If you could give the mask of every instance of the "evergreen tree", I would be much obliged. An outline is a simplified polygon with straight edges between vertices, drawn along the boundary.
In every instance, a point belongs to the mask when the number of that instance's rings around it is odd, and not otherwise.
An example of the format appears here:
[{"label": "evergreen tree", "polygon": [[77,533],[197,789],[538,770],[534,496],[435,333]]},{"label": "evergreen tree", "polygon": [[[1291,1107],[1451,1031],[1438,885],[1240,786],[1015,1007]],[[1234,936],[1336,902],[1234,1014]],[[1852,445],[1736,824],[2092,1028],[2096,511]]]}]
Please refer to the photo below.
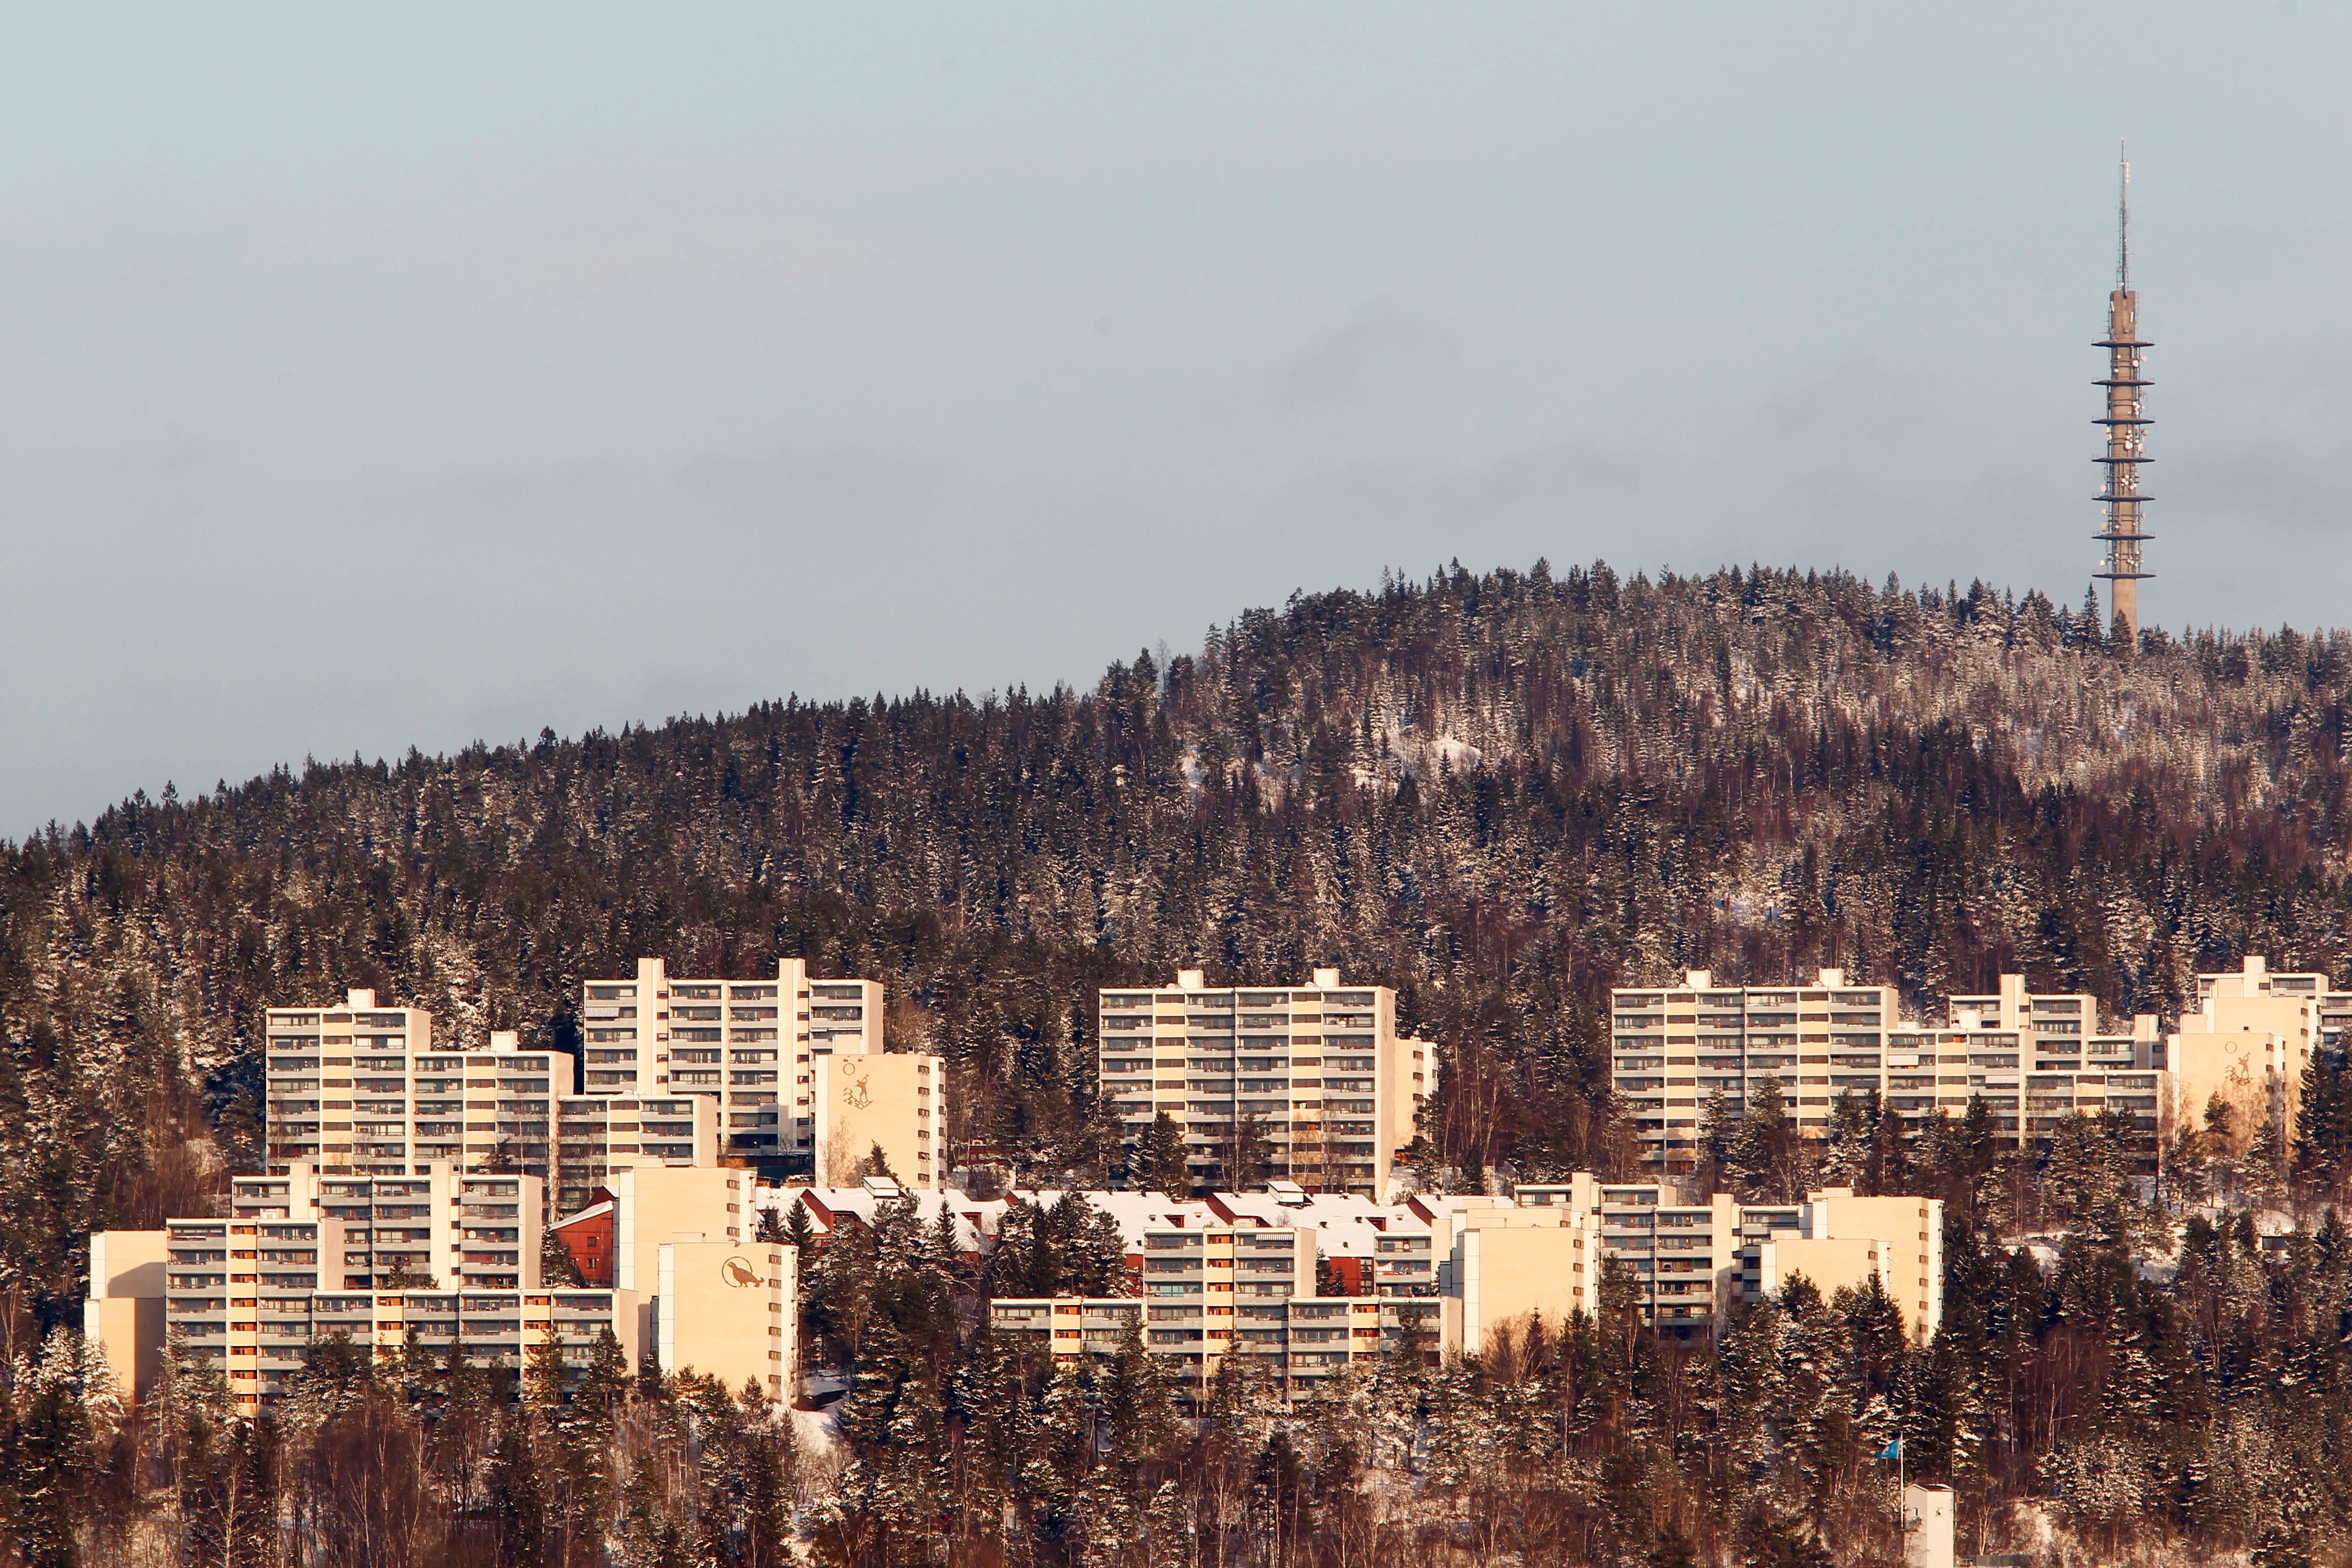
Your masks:
[{"label": "evergreen tree", "polygon": [[517,1568],[545,1568],[548,1522],[536,1454],[526,1417],[515,1413],[499,1421],[488,1485],[489,1512],[501,1563]]},{"label": "evergreen tree", "polygon": [[551,1227],[543,1233],[541,1252],[541,1272],[542,1283],[551,1288],[577,1288],[586,1284],[569,1248],[559,1235]]},{"label": "evergreen tree", "polygon": [[2311,1189],[2328,1197],[2341,1199],[2352,1179],[2352,1068],[2348,1068],[2346,1052],[2340,1046],[2323,1046],[2313,1051],[2302,1073],[2294,1142],[2294,1165],[2300,1179]]},{"label": "evergreen tree", "polygon": [[806,1270],[815,1246],[814,1227],[805,1205],[796,1200],[787,1204],[787,1214],[783,1224],[782,1239],[795,1248],[802,1269]]},{"label": "evergreen tree", "polygon": [[1228,1146],[1224,1172],[1227,1184],[1235,1192],[1261,1189],[1269,1177],[1276,1149],[1263,1121],[1256,1113],[1244,1111],[1235,1119]]},{"label": "evergreen tree", "polygon": [[1132,1161],[1132,1184],[1138,1188],[1160,1191],[1181,1197],[1191,1187],[1182,1131],[1170,1112],[1162,1110],[1156,1115],[1137,1143]]},{"label": "evergreen tree", "polygon": [[88,1411],[63,1354],[63,1331],[52,1332],[37,1370],[16,1389],[16,1413],[5,1448],[9,1517],[21,1559],[27,1568],[76,1568],[80,1561],[77,1530],[98,1474],[99,1461]]}]

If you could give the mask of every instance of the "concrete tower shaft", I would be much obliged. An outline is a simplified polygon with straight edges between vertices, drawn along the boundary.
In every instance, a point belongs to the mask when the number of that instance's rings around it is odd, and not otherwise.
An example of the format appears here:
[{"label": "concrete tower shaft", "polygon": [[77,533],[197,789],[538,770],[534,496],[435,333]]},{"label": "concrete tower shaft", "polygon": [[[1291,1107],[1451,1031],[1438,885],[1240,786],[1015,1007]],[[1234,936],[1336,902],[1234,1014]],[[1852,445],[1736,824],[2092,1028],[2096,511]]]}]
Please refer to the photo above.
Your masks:
[{"label": "concrete tower shaft", "polygon": [[2147,460],[2144,431],[2151,422],[2144,416],[2140,390],[2150,384],[2142,377],[2142,350],[2151,345],[2137,337],[2137,300],[2128,279],[2127,162],[2122,165],[2123,195],[2119,197],[2119,237],[2116,286],[2109,295],[2107,336],[2096,344],[2110,351],[2108,375],[2099,383],[2105,390],[2105,411],[2097,422],[2106,429],[2105,451],[2098,459],[2107,477],[2099,500],[2105,511],[2105,528],[2095,537],[2106,545],[2105,570],[2095,574],[2110,582],[2111,615],[2121,617],[2136,638],[2139,628],[2137,583],[2152,575],[2144,569],[2143,504],[2149,499],[2139,489],[2138,468]]}]

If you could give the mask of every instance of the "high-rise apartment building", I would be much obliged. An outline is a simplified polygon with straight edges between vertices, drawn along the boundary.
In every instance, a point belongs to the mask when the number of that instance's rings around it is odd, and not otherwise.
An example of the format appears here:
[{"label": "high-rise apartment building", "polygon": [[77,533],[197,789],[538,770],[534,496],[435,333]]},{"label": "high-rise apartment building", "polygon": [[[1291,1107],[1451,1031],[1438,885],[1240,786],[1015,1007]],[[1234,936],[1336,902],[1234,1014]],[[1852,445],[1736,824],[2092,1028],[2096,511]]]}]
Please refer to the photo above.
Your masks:
[{"label": "high-rise apartment building", "polygon": [[1312,1227],[1267,1224],[1248,1215],[1229,1224],[1195,1213],[1176,1223],[1148,1226],[1141,1238],[1140,1299],[1001,1299],[991,1305],[991,1324],[1015,1342],[1050,1350],[1059,1363],[1117,1353],[1129,1332],[1138,1334],[1147,1352],[1164,1359],[1174,1372],[1179,1397],[1192,1403],[1203,1398],[1227,1360],[1239,1357],[1268,1373],[1274,1384],[1294,1397],[1309,1397],[1356,1359],[1371,1361],[1399,1337],[1398,1302],[1373,1297],[1327,1298],[1317,1295],[1318,1231]]},{"label": "high-rise apartment building", "polygon": [[314,1226],[315,1256],[277,1258],[318,1289],[358,1290],[423,1286],[440,1289],[536,1289],[540,1280],[537,1239],[545,1219],[542,1184],[520,1173],[458,1172],[437,1162],[400,1178],[338,1175],[296,1162],[282,1174],[231,1178],[230,1214],[236,1221],[298,1222]]},{"label": "high-rise apartment building", "polygon": [[297,1163],[282,1174],[232,1179],[227,1215],[170,1219],[157,1231],[100,1233],[91,1237],[92,1277],[83,1321],[110,1363],[136,1394],[154,1387],[167,1352],[184,1367],[219,1371],[242,1415],[280,1398],[318,1345],[337,1336],[371,1350],[379,1363],[398,1359],[412,1336],[439,1360],[460,1354],[473,1365],[523,1372],[544,1346],[564,1368],[583,1369],[605,1353],[608,1331],[629,1366],[657,1345],[664,1371],[708,1370],[733,1387],[751,1377],[782,1399],[795,1354],[792,1314],[797,1258],[791,1247],[753,1240],[752,1173],[718,1168],[627,1167],[615,1173],[604,1282],[587,1289],[546,1286],[539,1267],[546,1232],[540,1180],[519,1173],[455,1173],[439,1164],[401,1178],[340,1176]]},{"label": "high-rise apartment building", "polygon": [[[175,1219],[166,1222],[165,1340],[187,1368],[218,1371],[242,1416],[279,1401],[319,1344],[334,1338],[370,1349],[381,1362],[398,1357],[411,1334],[437,1359],[459,1353],[474,1366],[523,1373],[536,1346],[553,1345],[559,1362],[572,1368],[589,1364],[606,1331],[618,1338],[624,1357],[635,1364],[638,1312],[628,1295],[612,1290],[484,1290],[455,1288],[338,1290],[319,1283],[315,1260],[335,1250],[347,1231],[344,1221],[261,1217],[253,1219]],[[105,1343],[112,1363],[134,1361],[147,1347]]]},{"label": "high-rise apartment building", "polygon": [[1660,988],[1622,987],[1612,992],[1614,1085],[1634,1122],[1646,1160],[1680,1169],[1696,1163],[1701,1113],[1717,1089],[1735,1115],[1768,1079],[1775,1081],[1801,1136],[1825,1137],[1841,1095],[1878,1093],[1889,1108],[1914,1119],[1940,1110],[1957,1118],[1975,1097],[1986,1100],[1996,1133],[2021,1143],[2048,1135],[2059,1119],[2074,1110],[2118,1110],[2145,1119],[2153,1136],[2159,1097],[2156,1018],[2143,1014],[2127,1032],[2100,1032],[2095,998],[2086,994],[2032,994],[2021,975],[2004,975],[1995,994],[1949,996],[1946,1026],[1904,1020],[1894,986],[1849,984],[1843,971],[1832,969],[1800,987],[1717,987],[1707,971],[1687,971],[1680,985]]},{"label": "high-rise apartment building", "polygon": [[[1804,1273],[1826,1297],[1874,1275],[1916,1340],[1932,1338],[1942,1315],[1942,1202],[1913,1196],[1856,1197],[1849,1188],[1819,1189],[1797,1204],[1743,1203],[1724,1193],[1696,1203],[1661,1184],[1601,1184],[1580,1173],[1568,1184],[1518,1186],[1515,1205],[1464,1215],[1444,1275],[1447,1349],[1479,1349],[1491,1327],[1533,1307],[1556,1321],[1570,1311],[1596,1312],[1603,1267],[1622,1269],[1633,1289],[1633,1304],[1651,1328],[1685,1339],[1719,1329],[1732,1305],[1776,1295],[1792,1274]],[[1523,1235],[1539,1215],[1570,1234],[1568,1237]]]},{"label": "high-rise apartment building", "polygon": [[[1514,1196],[1423,1194],[1373,1215],[1316,1214],[1298,1194],[1216,1194],[1148,1220],[1129,1238],[1138,1297],[999,1299],[990,1308],[995,1330],[1064,1363],[1116,1354],[1134,1337],[1171,1369],[1181,1396],[1196,1400],[1236,1358],[1267,1371],[1292,1399],[1310,1397],[1348,1365],[1382,1355],[1446,1356],[1496,1352],[1505,1336],[1556,1332],[1577,1313],[1597,1314],[1612,1272],[1630,1285],[1633,1307],[1651,1329],[1685,1340],[1718,1332],[1736,1308],[1780,1292],[1801,1273],[1827,1299],[1843,1289],[1883,1288],[1915,1342],[1932,1340],[1943,1309],[1942,1203],[1916,1196],[1857,1197],[1849,1188],[1824,1188],[1790,1204],[1743,1204],[1727,1194],[1692,1203],[1662,1184],[1605,1184],[1582,1172],[1563,1184],[1518,1187]],[[1377,1281],[1332,1267],[1358,1249],[1358,1228],[1412,1249],[1419,1272],[1411,1279],[1391,1278],[1385,1247]],[[1352,1281],[1343,1294],[1328,1289],[1345,1272]]]},{"label": "high-rise apartment building", "polygon": [[1228,1181],[1240,1139],[1255,1130],[1270,1149],[1269,1173],[1313,1188],[1382,1196],[1397,1158],[1412,1140],[1415,1114],[1434,1073],[1434,1049],[1428,1042],[1397,1037],[1394,991],[1389,987],[1344,985],[1337,969],[1318,969],[1306,987],[1209,987],[1201,970],[1182,970],[1172,985],[1148,990],[1104,989],[1098,994],[1098,1079],[1132,1140],[1164,1111],[1183,1129],[1190,1171],[1197,1182]]},{"label": "high-rise apartment building", "polygon": [[493,1032],[483,1047],[434,1041],[431,1014],[423,1008],[380,1006],[372,990],[354,989],[339,1006],[269,1008],[265,1015],[267,1161],[273,1173],[299,1162],[330,1172],[374,1176],[404,1176],[438,1161],[466,1171],[502,1166],[544,1177],[550,1173],[552,1097],[571,1090],[574,1067],[569,1053],[522,1047],[515,1032]]},{"label": "high-rise apartment building", "polygon": [[[1230,1331],[1212,1334],[1202,1329],[1158,1322],[1140,1330],[1147,1352],[1168,1360],[1176,1373],[1176,1397],[1191,1405],[1203,1399],[1223,1363],[1233,1360],[1265,1370],[1270,1385],[1296,1401],[1316,1398],[1352,1363],[1373,1363],[1400,1342],[1400,1331],[1382,1301],[1365,1298],[1328,1299],[1304,1296],[1249,1302],[1234,1308]],[[992,1330],[1015,1346],[1051,1353],[1057,1365],[1075,1365],[1084,1359],[1108,1360],[1120,1353],[1143,1313],[1173,1310],[1126,1298],[999,1298],[990,1304]]]},{"label": "high-rise apartment building", "polygon": [[1913,1119],[1937,1111],[1956,1119],[1968,1114],[1971,1100],[1983,1099],[1994,1135],[2021,1147],[2050,1136],[2067,1115],[2115,1111],[2137,1121],[2154,1158],[2163,1071],[2155,1065],[2158,1045],[2155,1016],[2139,1015],[2127,1033],[2098,1031],[2095,999],[2085,994],[2025,994],[2021,976],[2007,975],[2002,985],[2012,995],[1995,1007],[1979,1006],[1992,998],[1952,996],[1945,1027],[1913,1026],[1889,1035],[1885,1095],[1889,1107]]},{"label": "high-rise apartment building", "polygon": [[633,978],[589,979],[583,984],[583,1090],[588,1095],[701,1094],[719,1102],[725,1151],[739,1157],[769,1160],[813,1157],[816,1131],[811,1110],[813,1062],[815,1056],[877,1054],[883,1050],[883,987],[875,981],[812,979],[803,960],[780,959],[775,976],[740,979],[670,977],[661,958],[639,958]]},{"label": "high-rise apartment building", "polygon": [[570,1096],[557,1099],[555,1213],[568,1215],[590,1204],[597,1188],[608,1186],[613,1173],[644,1164],[717,1167],[721,1148],[717,1100],[702,1095],[682,1094],[671,1096]]},{"label": "high-rise apartment building", "polygon": [[2300,1109],[2303,1075],[2315,1049],[2344,1047],[2352,1026],[2352,994],[2332,990],[2327,975],[2315,972],[2272,973],[2263,955],[2247,955],[2238,972],[2199,974],[2197,1011],[2183,1016],[2164,1044],[2166,1067],[2170,1070],[2167,1109],[2176,1125],[2200,1128],[2215,1101],[2227,1109],[2231,1138],[2242,1151],[2265,1120],[2291,1133]]},{"label": "high-rise apartment building", "polygon": [[1701,1109],[1719,1089],[1736,1114],[1768,1080],[1775,1081],[1801,1133],[1824,1134],[1832,1101],[1843,1089],[1883,1089],[1887,1031],[1899,1025],[1899,999],[1894,986],[1849,984],[1843,970],[1825,969],[1807,986],[1743,987],[1717,985],[1707,971],[1689,971],[1680,984],[1659,988],[1620,987],[1612,992],[1613,1082],[1647,1161],[1685,1167],[1696,1162]]}]

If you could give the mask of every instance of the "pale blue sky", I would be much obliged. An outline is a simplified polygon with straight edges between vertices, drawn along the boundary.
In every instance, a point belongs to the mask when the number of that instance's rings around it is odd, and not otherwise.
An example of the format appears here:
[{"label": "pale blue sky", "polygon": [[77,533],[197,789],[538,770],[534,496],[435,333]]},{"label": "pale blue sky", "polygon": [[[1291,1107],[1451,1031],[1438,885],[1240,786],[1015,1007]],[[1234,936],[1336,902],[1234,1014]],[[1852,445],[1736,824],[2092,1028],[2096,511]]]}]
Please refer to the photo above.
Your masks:
[{"label": "pale blue sky", "polygon": [[22,7],[0,57],[0,836],[89,815],[135,787],[206,787],[306,755],[368,755],[736,708],[760,698],[1091,682],[1106,663],[1303,589],[1375,584],[1382,570],[1609,560],[1622,571],[1761,561],[2042,588],[2074,603],[2095,566],[2097,338],[2111,271],[2115,142],[2133,143],[2136,258],[2152,389],[2149,619],[2170,626],[2336,623],[2347,569],[2347,11],[2342,7],[1090,6],[1035,7]]}]

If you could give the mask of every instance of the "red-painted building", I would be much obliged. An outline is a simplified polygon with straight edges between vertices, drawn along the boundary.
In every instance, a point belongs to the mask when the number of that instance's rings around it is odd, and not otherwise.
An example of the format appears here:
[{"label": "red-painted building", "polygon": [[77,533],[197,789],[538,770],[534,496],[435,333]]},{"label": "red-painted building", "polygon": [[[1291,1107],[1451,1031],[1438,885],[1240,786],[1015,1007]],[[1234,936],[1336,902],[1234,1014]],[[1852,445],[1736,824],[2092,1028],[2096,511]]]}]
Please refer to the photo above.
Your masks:
[{"label": "red-painted building", "polygon": [[562,1241],[584,1286],[612,1288],[614,1277],[615,1205],[609,1194],[600,1187],[593,1194],[593,1201],[586,1207],[549,1227],[550,1231]]}]

